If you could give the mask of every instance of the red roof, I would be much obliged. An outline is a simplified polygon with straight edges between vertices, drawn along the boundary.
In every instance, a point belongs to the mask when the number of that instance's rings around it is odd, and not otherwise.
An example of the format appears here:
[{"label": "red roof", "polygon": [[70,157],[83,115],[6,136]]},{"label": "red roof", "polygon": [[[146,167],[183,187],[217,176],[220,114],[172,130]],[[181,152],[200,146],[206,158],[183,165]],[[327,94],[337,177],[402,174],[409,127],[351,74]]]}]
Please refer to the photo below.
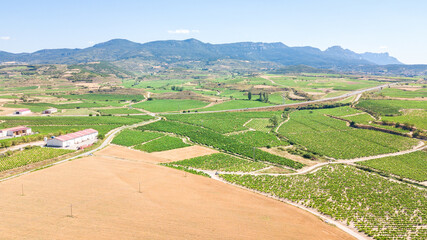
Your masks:
[{"label": "red roof", "polygon": [[4,131],[11,131],[13,132],[25,130],[31,129],[30,128],[23,126],[20,126],[11,128],[1,130]]},{"label": "red roof", "polygon": [[95,133],[97,133],[99,132],[93,129],[86,129],[81,131],[80,131],[63,135],[55,138],[61,141],[65,141],[73,139],[84,136]]}]

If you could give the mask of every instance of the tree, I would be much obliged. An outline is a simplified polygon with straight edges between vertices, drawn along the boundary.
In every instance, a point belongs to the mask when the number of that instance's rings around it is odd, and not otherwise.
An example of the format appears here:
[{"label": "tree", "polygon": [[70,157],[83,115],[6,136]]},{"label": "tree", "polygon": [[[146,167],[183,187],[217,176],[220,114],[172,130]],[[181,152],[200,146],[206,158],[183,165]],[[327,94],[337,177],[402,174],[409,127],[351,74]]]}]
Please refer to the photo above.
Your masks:
[{"label": "tree", "polygon": [[249,90],[248,95],[248,100],[251,100],[252,98],[252,94]]},{"label": "tree", "polygon": [[273,127],[276,127],[277,126],[279,121],[279,117],[277,115],[273,115],[269,120],[269,121]]}]

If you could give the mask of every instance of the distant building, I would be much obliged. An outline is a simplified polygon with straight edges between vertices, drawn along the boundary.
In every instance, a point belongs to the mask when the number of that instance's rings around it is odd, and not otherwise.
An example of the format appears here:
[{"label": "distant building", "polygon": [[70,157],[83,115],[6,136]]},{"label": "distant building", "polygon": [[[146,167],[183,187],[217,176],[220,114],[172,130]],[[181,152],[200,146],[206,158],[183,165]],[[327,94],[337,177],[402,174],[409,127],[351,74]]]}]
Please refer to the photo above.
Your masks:
[{"label": "distant building", "polygon": [[47,146],[50,147],[63,147],[61,148],[77,147],[86,143],[95,141],[97,139],[98,131],[97,131],[93,129],[86,129],[81,131],[80,131],[52,138],[47,140]]},{"label": "distant building", "polygon": [[31,112],[31,110],[29,109],[18,109],[20,110],[17,110],[13,113],[16,115],[23,115],[30,114]]},{"label": "distant building", "polygon": [[56,108],[50,108],[48,109],[44,110],[43,109],[42,114],[50,114],[54,113],[58,111]]},{"label": "distant building", "polygon": [[0,130],[0,137],[4,137],[9,136],[9,137],[20,136],[28,135],[32,133],[32,129],[24,126],[19,126],[17,127],[16,127],[5,129]]}]

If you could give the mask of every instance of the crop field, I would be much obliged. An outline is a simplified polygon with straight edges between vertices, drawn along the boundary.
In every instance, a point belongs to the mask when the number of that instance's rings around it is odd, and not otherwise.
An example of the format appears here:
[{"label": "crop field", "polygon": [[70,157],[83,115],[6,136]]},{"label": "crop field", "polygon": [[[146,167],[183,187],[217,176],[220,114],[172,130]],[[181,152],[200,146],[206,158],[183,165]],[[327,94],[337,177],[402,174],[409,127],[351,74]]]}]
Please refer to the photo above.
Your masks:
[{"label": "crop field", "polygon": [[399,115],[399,110],[406,109],[427,109],[427,105],[425,101],[421,101],[399,100],[361,100],[357,106],[377,113],[383,115]]},{"label": "crop field", "polygon": [[268,134],[264,132],[254,131],[250,131],[242,133],[229,136],[243,144],[250,146],[259,147],[268,147],[285,146],[290,145],[288,144],[290,143],[285,140],[280,140],[273,134]]},{"label": "crop field", "polygon": [[[403,111],[402,115],[398,116],[394,116],[390,117],[386,116],[382,117],[383,120],[391,121],[397,123],[397,122],[402,123],[407,123],[414,124],[416,128],[427,129],[427,110],[405,110],[407,111]],[[426,104],[427,106],[427,102],[425,102]]]},{"label": "crop field", "polygon": [[5,128],[8,127],[12,127],[22,125],[42,126],[44,125],[48,126],[67,125],[125,125],[137,123],[146,120],[152,119],[152,117],[148,115],[141,115],[139,116],[125,116],[121,117],[105,116],[79,117],[75,116],[65,117],[56,116],[46,117],[0,117],[0,120],[6,121],[2,123],[1,122],[0,126]]},{"label": "crop field", "polygon": [[240,109],[256,107],[262,107],[274,105],[272,104],[266,103],[258,101],[240,100],[232,100],[222,103],[220,103],[210,107],[204,108],[203,111],[214,111],[223,110],[236,109]]},{"label": "crop field", "polygon": [[102,115],[106,115],[113,114],[111,115],[118,114],[141,114],[142,112],[138,110],[134,109],[126,108],[113,108],[109,109],[96,109],[94,110],[98,112]]},{"label": "crop field", "polygon": [[419,226],[426,226],[427,222],[425,218],[427,214],[427,192],[423,189],[419,189],[406,184],[390,181],[376,174],[369,173],[358,169],[352,166],[336,165],[324,167],[312,174],[293,176],[274,176],[262,175],[258,176],[225,174],[220,176],[230,182],[263,192],[313,208],[342,222],[355,227],[360,231],[376,239],[425,239],[427,235],[427,229]]},{"label": "crop field", "polygon": [[323,78],[308,76],[281,76],[279,77],[275,77],[274,80],[277,84],[284,86],[298,88],[312,89],[327,88],[335,90],[344,91],[351,91],[359,89],[367,88],[377,86],[382,84],[376,81],[364,80],[359,79],[355,80],[347,78],[329,78],[325,77]]},{"label": "crop field", "polygon": [[255,118],[257,119],[252,119],[248,124],[247,122],[246,127],[248,127],[254,129],[258,131],[269,133],[272,129],[271,125],[268,118]]},{"label": "crop field", "polygon": [[4,171],[34,163],[45,160],[53,158],[72,152],[71,150],[36,147],[20,151],[13,152],[12,155],[0,157],[0,171]]},{"label": "crop field", "polygon": [[202,101],[186,99],[155,99],[153,100],[139,103],[132,105],[135,108],[139,108],[144,109],[151,112],[160,112],[179,111],[198,108],[201,108],[209,104],[207,103]]},{"label": "crop field", "polygon": [[27,108],[31,110],[33,112],[40,112],[48,108],[66,109],[85,108],[97,108],[101,107],[118,106],[118,107],[123,106],[123,103],[115,102],[99,101],[95,102],[89,101],[84,101],[80,103],[59,104],[49,103],[29,103],[15,104],[9,103],[4,105],[5,107],[12,108]]},{"label": "crop field", "polygon": [[60,97],[68,99],[77,99],[97,101],[140,101],[144,99],[145,99],[143,95],[136,95],[116,94],[76,94],[74,95],[61,95],[57,96]]},{"label": "crop field", "polygon": [[370,114],[364,113],[364,114],[360,114],[351,116],[342,117],[342,118],[353,121],[357,123],[369,124],[368,123],[370,122],[376,120],[369,115]]},{"label": "crop field", "polygon": [[164,136],[144,144],[138,145],[133,148],[147,152],[156,152],[169,150],[186,147],[190,145],[183,142],[182,139],[175,137],[168,136]]},{"label": "crop field", "polygon": [[89,116],[90,114],[94,115],[98,114],[98,112],[88,109],[84,108],[81,108],[77,109],[65,109],[61,110],[58,112],[54,113],[55,116],[73,116],[71,115],[78,116]]},{"label": "crop field", "polygon": [[364,166],[372,167],[376,169],[402,177],[411,179],[422,182],[427,180],[427,151],[418,151],[411,153],[402,155],[383,158],[376,159],[360,162],[357,163]]},{"label": "crop field", "polygon": [[405,98],[412,98],[427,97],[427,88],[422,88],[414,91],[398,89],[394,88],[386,88],[381,91],[382,94],[386,96],[392,97]]},{"label": "crop field", "polygon": [[177,121],[205,127],[220,133],[226,133],[247,130],[248,128],[243,126],[246,122],[252,119],[255,120],[258,118],[269,118],[275,115],[280,116],[281,112],[228,112],[226,113],[206,113],[174,115],[168,115],[166,116],[168,120]]},{"label": "crop field", "polygon": [[183,136],[189,137],[191,141],[204,145],[210,146],[224,151],[233,153],[252,158],[255,156],[256,160],[279,164],[291,167],[291,168],[300,169],[305,165],[286,158],[271,154],[261,150],[236,141],[234,139],[208,129],[201,128],[196,126],[184,124],[176,122],[166,121],[160,121],[144,126],[138,127],[138,129],[145,130],[149,130],[173,133]]},{"label": "crop field", "polygon": [[341,117],[358,113],[363,113],[362,111],[346,106],[342,107],[330,108],[323,109],[309,110],[307,111],[311,114],[309,115],[322,115],[327,114],[339,117]]},{"label": "crop field", "polygon": [[137,130],[130,130],[126,129],[121,132],[113,139],[112,143],[124,146],[134,146],[163,136],[163,134],[155,132],[144,132]]},{"label": "crop field", "polygon": [[290,140],[306,147],[310,150],[316,153],[339,159],[348,159],[366,156],[376,155],[408,149],[416,144],[417,140],[413,139],[371,130],[357,129],[346,126],[345,122],[331,118],[305,110],[303,111],[293,112],[290,116],[290,120],[280,127],[279,132]]},{"label": "crop field", "polygon": [[207,170],[214,170],[232,172],[249,172],[265,168],[267,167],[267,165],[259,162],[255,162],[246,160],[221,153],[214,153],[214,154],[193,158],[175,162],[170,164],[193,168]]}]

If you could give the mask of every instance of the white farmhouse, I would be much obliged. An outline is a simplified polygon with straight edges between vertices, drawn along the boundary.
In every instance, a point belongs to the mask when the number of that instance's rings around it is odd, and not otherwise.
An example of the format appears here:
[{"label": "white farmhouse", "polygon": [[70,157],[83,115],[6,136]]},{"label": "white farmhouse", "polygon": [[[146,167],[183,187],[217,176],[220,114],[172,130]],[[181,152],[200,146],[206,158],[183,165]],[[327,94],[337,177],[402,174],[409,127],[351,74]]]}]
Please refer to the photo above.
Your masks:
[{"label": "white farmhouse", "polygon": [[72,148],[77,147],[86,143],[90,143],[93,142],[97,139],[98,131],[97,131],[93,129],[86,129],[81,131],[80,131],[52,138],[47,140],[47,147],[51,147]]},{"label": "white farmhouse", "polygon": [[23,136],[28,135],[32,133],[32,129],[24,126],[19,126],[17,127],[16,127],[5,129],[0,130],[0,137],[7,137],[5,136],[12,137]]},{"label": "white farmhouse", "polygon": [[13,113],[16,115],[23,115],[30,114],[31,112],[31,110],[29,109],[18,109],[20,110],[17,110]]}]

